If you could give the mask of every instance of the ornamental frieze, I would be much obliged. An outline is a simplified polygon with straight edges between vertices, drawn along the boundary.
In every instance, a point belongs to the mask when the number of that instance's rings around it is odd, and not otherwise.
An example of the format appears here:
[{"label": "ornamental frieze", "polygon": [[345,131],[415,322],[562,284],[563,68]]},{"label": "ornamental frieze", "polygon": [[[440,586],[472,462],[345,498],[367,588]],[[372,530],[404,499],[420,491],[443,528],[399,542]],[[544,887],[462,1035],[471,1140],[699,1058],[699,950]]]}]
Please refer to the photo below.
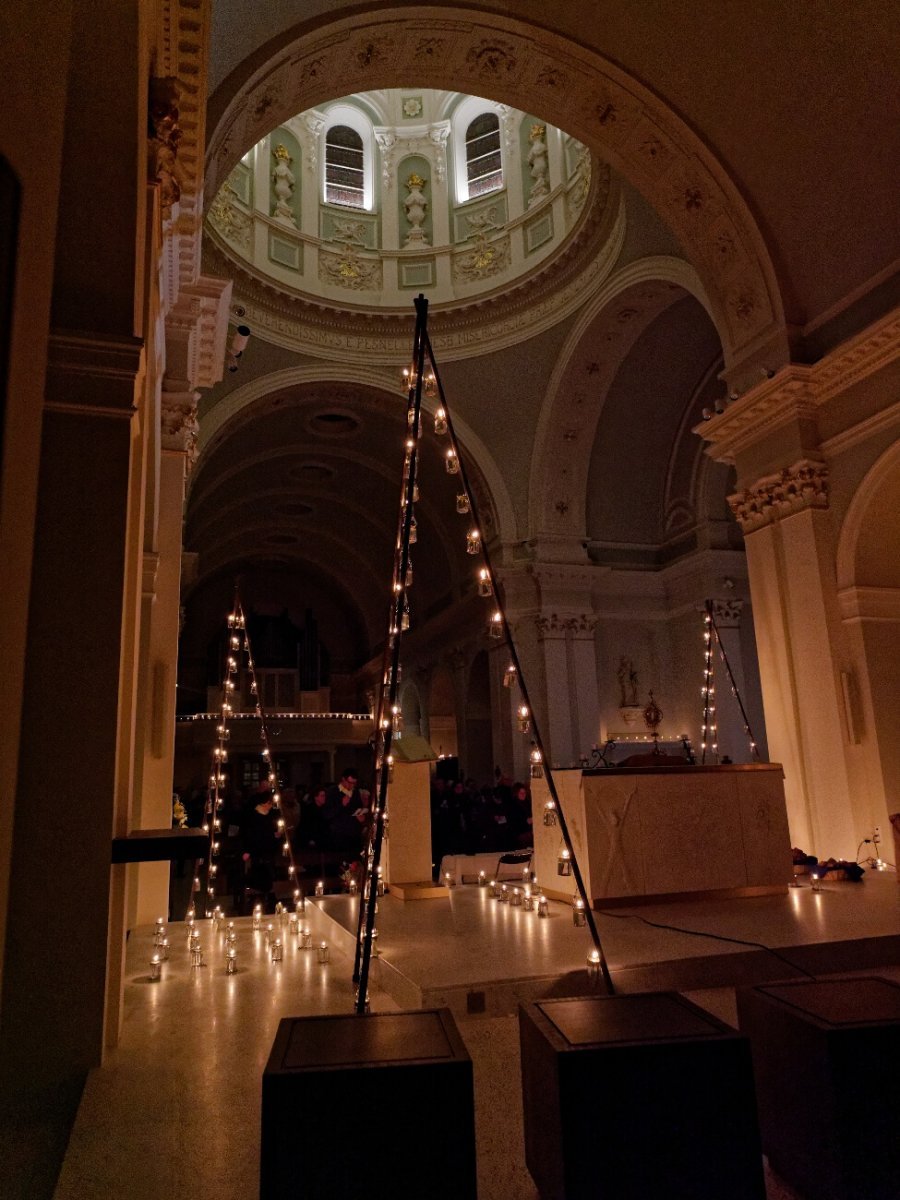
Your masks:
[{"label": "ornamental frieze", "polygon": [[611,152],[627,178],[644,192],[683,244],[701,276],[730,358],[782,324],[775,274],[767,258],[763,240],[739,192],[705,146],[673,112],[634,79],[600,55],[548,30],[527,29],[501,16],[442,16],[428,23],[411,13],[389,11],[342,19],[304,37],[288,46],[234,95],[210,141],[209,193],[212,197],[242,153],[283,120],[332,98],[337,78],[342,95],[406,85],[413,74],[426,86],[464,90],[468,81],[474,95],[488,82],[497,101],[539,114],[587,145],[601,157]]},{"label": "ornamental frieze", "polygon": [[825,463],[803,459],[776,474],[762,478],[753,487],[728,497],[729,504],[745,534],[808,508],[826,509],[829,503],[829,491],[828,468]]}]

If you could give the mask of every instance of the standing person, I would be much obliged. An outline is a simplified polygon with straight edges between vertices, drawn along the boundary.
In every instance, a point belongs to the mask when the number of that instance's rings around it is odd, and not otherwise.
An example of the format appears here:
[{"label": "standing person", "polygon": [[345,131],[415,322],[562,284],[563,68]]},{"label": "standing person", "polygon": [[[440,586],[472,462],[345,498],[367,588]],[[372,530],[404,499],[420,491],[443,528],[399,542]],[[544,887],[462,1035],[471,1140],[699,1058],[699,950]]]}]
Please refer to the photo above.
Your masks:
[{"label": "standing person", "polygon": [[358,773],[355,768],[349,767],[343,770],[339,782],[328,790],[325,810],[333,848],[357,855],[361,852],[364,826],[369,815],[358,784]]},{"label": "standing person", "polygon": [[262,784],[255,805],[245,813],[241,827],[242,856],[245,866],[247,886],[264,894],[267,911],[270,906],[270,899],[274,903],[273,889],[276,857],[280,849],[280,844],[272,794],[267,784]]}]

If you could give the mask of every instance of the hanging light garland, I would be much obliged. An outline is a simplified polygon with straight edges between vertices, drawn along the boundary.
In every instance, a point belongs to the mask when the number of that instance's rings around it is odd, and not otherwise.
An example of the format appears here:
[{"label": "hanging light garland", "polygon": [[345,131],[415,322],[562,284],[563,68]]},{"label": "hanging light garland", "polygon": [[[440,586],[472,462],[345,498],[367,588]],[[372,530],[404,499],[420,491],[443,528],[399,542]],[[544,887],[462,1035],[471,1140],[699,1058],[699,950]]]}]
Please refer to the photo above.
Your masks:
[{"label": "hanging light garland", "polygon": [[[542,739],[529,697],[488,549],[482,536],[475,495],[469,481],[461,448],[455,434],[449,409],[427,330],[427,302],[420,296],[416,302],[417,318],[416,345],[423,343],[430,369],[429,379],[434,381],[438,404],[435,419],[435,433],[449,436],[450,446],[443,457],[447,471],[459,477],[456,507],[458,513],[472,516],[472,524],[466,532],[465,547],[467,553],[481,560],[475,574],[476,591],[481,597],[493,599],[495,605],[487,622],[489,638],[506,642],[511,657],[502,678],[504,688],[518,687],[519,702],[515,709],[518,732],[530,736],[529,771],[531,778],[546,778],[550,797],[544,812],[544,824],[558,824],[562,840],[559,862],[560,873],[574,876],[584,921],[589,927],[593,944],[590,974],[596,959],[598,973],[610,994],[614,989],[583,879],[544,750]],[[538,896],[538,916],[546,916],[549,910],[546,897]],[[527,897],[519,896],[522,906],[530,910],[534,900],[530,884]]]},{"label": "hanging light garland", "polygon": [[[276,828],[296,906],[302,901],[302,891],[299,886],[296,864],[281,804],[281,785],[273,758],[267,718],[261,701],[258,681],[246,626],[245,616],[236,588],[233,609],[227,618],[228,642],[223,683],[221,712],[216,728],[217,743],[212,752],[212,763],[202,828],[210,837],[205,863],[203,914],[213,920],[220,911],[214,903],[217,890],[221,836],[221,816],[224,805],[223,789],[227,778],[222,768],[228,763],[229,723],[234,714],[236,691],[241,675],[241,656],[245,658],[245,668],[249,677],[249,690],[260,725],[262,771],[277,814]],[[186,918],[192,922],[197,914],[193,900]],[[201,891],[201,878],[194,876],[193,893]]]},{"label": "hanging light garland", "polygon": [[[707,600],[705,604],[704,625],[704,681],[702,690],[704,709],[701,730],[701,763],[705,763],[707,748],[714,755],[718,763],[718,750],[714,651],[718,651],[718,655],[726,670],[732,694],[738,704],[742,720],[743,731],[748,741],[751,758],[761,762],[761,757],[738,686],[715,620],[713,600]],[[685,736],[686,749],[690,750],[690,744]]]}]

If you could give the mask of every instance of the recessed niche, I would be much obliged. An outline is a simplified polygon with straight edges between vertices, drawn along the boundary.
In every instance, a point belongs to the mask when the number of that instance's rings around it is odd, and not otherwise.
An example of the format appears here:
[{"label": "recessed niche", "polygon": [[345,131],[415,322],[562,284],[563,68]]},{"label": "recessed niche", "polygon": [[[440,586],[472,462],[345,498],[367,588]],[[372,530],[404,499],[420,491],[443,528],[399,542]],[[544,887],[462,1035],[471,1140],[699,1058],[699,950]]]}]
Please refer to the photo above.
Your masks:
[{"label": "recessed niche", "polygon": [[313,415],[309,422],[309,426],[313,431],[326,436],[344,436],[354,433],[360,426],[359,420],[350,413],[338,410],[326,410]]},{"label": "recessed niche", "polygon": [[314,511],[311,505],[298,501],[292,501],[275,505],[272,510],[274,514],[289,517],[304,517],[309,515]]},{"label": "recessed niche", "polygon": [[321,463],[307,462],[289,468],[286,473],[289,480],[311,484],[321,484],[331,479],[335,474],[335,470],[331,467]]}]

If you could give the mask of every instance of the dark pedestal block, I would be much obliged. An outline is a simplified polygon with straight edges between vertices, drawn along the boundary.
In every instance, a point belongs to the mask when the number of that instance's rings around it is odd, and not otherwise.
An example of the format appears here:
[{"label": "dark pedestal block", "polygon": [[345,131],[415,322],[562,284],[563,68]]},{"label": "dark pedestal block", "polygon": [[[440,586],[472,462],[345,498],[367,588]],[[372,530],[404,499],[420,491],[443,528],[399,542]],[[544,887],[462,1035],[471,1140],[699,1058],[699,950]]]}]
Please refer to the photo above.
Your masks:
[{"label": "dark pedestal block", "polygon": [[675,993],[547,1000],[519,1006],[527,1166],[544,1200],[645,1200],[656,1196],[682,1200],[766,1200],[748,1040]]},{"label": "dark pedestal block", "polygon": [[425,1196],[432,1200],[476,1200],[473,1081],[471,1062],[448,1008],[395,1013],[294,1018],[281,1020],[262,1083],[261,1200],[397,1200]]},{"label": "dark pedestal block", "polygon": [[796,1189],[819,1200],[896,1200],[900,1193],[900,1102],[897,1091],[897,1064],[900,1060],[900,986],[875,977],[842,980],[798,981],[738,990],[739,1027],[751,1040],[763,1146],[774,1170]]}]

